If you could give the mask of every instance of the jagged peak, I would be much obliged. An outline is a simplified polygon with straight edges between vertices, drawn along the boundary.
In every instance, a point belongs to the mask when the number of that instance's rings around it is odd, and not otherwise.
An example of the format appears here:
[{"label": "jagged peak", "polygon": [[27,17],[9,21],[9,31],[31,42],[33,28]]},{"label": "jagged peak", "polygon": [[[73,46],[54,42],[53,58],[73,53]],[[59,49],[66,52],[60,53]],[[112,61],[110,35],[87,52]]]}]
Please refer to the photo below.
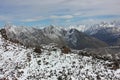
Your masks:
[{"label": "jagged peak", "polygon": [[70,29],[69,32],[70,33],[75,33],[78,32],[76,33],[80,32],[78,30],[73,28],[74,29]]},{"label": "jagged peak", "polygon": [[15,27],[13,28],[18,27],[13,24],[9,23],[8,23],[4,25],[4,28],[8,28]]},{"label": "jagged peak", "polygon": [[17,26],[12,24],[5,24],[4,29],[9,32],[12,32],[16,34],[22,32],[29,32],[27,31],[32,32],[34,31],[34,27],[21,26]]},{"label": "jagged peak", "polygon": [[66,30],[62,27],[54,26],[55,25],[51,25],[49,26],[44,28],[43,30],[45,33],[46,34],[50,35],[49,34],[51,35],[52,34],[61,36],[63,31],[64,31]]},{"label": "jagged peak", "polygon": [[86,31],[88,27],[85,25],[72,25],[74,26],[70,25],[68,28],[68,30],[71,29],[77,29],[77,30],[82,32]]}]

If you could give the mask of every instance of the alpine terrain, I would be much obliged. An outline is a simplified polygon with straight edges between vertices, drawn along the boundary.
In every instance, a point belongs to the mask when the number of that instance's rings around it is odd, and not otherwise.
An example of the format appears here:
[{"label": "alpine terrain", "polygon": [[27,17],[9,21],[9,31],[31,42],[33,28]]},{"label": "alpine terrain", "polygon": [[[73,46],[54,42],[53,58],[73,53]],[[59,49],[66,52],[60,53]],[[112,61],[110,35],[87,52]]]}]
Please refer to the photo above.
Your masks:
[{"label": "alpine terrain", "polygon": [[0,80],[120,80],[120,0],[0,0]]},{"label": "alpine terrain", "polygon": [[112,59],[107,60],[101,58],[94,54],[93,56],[83,50],[73,50],[66,47],[59,48],[56,44],[42,45],[38,48],[29,48],[25,47],[19,43],[14,43],[9,41],[2,37],[1,33],[0,35],[0,76],[0,80],[120,80],[120,67],[119,62],[111,60]]},{"label": "alpine terrain", "polygon": [[9,25],[5,25],[3,29],[2,30],[2,34],[5,34],[7,39],[13,41],[17,41],[24,45],[28,47],[33,47],[40,46],[42,44],[46,44],[55,43],[59,46],[67,46],[73,49],[77,49],[92,48],[97,48],[109,46],[106,43],[100,40],[85,34],[81,32],[76,29],[65,29],[60,27],[52,26],[52,25],[48,27],[42,28],[44,29],[40,29],[29,27],[19,26]]}]

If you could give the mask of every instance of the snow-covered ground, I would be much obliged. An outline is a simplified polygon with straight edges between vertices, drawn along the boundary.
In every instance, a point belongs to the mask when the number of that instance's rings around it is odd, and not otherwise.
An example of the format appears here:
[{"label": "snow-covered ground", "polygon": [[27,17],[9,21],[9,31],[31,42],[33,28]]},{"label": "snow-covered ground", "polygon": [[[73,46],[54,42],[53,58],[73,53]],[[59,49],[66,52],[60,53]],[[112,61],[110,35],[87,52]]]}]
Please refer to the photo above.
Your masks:
[{"label": "snow-covered ground", "polygon": [[0,34],[0,80],[120,80],[120,69],[112,70],[108,67],[107,68],[107,64],[110,64],[110,62],[98,59],[96,59],[90,56],[90,57],[79,55],[72,52],[67,53],[69,54],[62,53],[61,49],[52,45],[46,45],[42,46],[41,53],[36,53],[32,50],[34,49],[28,49],[18,44],[12,43],[3,39]]}]

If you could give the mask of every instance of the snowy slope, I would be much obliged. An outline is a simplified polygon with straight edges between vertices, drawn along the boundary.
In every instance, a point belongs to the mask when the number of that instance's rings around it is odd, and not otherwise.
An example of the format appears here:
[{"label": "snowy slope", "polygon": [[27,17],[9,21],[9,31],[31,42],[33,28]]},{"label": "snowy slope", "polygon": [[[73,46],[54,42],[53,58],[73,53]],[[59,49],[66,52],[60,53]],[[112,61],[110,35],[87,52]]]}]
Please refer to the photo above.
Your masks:
[{"label": "snowy slope", "polygon": [[37,53],[33,52],[33,49],[27,49],[24,47],[18,44],[12,43],[3,39],[0,34],[0,80],[84,80],[100,80],[120,80],[120,69],[112,70],[108,67],[107,68],[107,64],[110,64],[110,62],[93,58],[89,56],[89,57],[76,54],[74,53],[79,53],[79,51],[74,51],[70,52],[67,54],[62,53],[61,49],[57,47],[53,44],[49,45],[43,45],[41,49],[42,52],[41,53]]},{"label": "snowy slope", "polygon": [[73,25],[75,26],[70,26],[66,29],[76,29],[81,32],[85,32],[88,28],[87,26],[83,25]]},{"label": "snowy slope", "polygon": [[119,24],[115,22],[111,23],[103,23],[91,26],[85,33],[87,33],[87,34],[92,36],[100,40],[105,42],[109,45],[112,46],[110,45],[114,46],[113,45],[115,46],[118,45],[116,46],[120,45],[120,24]]},{"label": "snowy slope", "polygon": [[50,38],[58,38],[58,36],[62,36],[62,28],[60,27],[56,27],[51,25],[51,26],[44,28],[43,29],[43,33],[44,31],[45,35],[49,37],[50,35]]},{"label": "snowy slope", "polygon": [[61,45],[65,44],[64,38],[65,30],[63,28],[59,27],[58,27],[51,25],[51,26],[43,28],[42,31],[46,37],[47,37],[52,40],[52,43],[59,43],[57,44]]},{"label": "snowy slope", "polygon": [[[86,33],[90,35],[94,35],[95,34],[99,32],[97,31],[104,29],[102,30],[112,29],[112,30],[110,31],[115,33],[116,32],[120,32],[120,24],[118,24],[118,22],[113,22],[109,23],[105,22],[101,22],[100,24],[95,24],[88,28],[85,32]],[[108,30],[108,31],[109,31],[110,30]],[[119,22],[119,23],[120,23],[120,22]]]},{"label": "snowy slope", "polygon": [[15,80],[19,75],[18,73],[22,71],[18,70],[18,67],[22,69],[24,69],[24,73],[23,75],[27,76],[26,73],[28,72],[25,72],[26,66],[28,65],[27,61],[26,54],[31,53],[31,50],[29,50],[22,46],[18,44],[15,44],[5,40],[1,37],[1,34],[0,37],[0,76],[1,80],[8,80],[6,79],[11,80]]},{"label": "snowy slope", "polygon": [[85,25],[71,25],[66,28],[67,30],[70,29],[77,29],[78,31],[86,33],[90,35],[95,34],[100,30],[103,29],[115,28],[119,28],[116,30],[117,29],[113,30],[114,32],[117,31],[118,32],[119,31],[120,33],[120,21],[113,21],[111,22],[102,22],[98,24],[94,24],[90,26],[89,24],[89,26]]},{"label": "snowy slope", "polygon": [[[66,30],[66,29],[60,27],[52,26],[46,27],[42,29],[32,28],[33,27],[28,28],[30,27],[18,26],[8,25],[3,28],[4,32],[4,33],[1,34],[6,34],[7,38],[12,40],[12,41],[16,40],[23,44],[24,45],[29,47],[33,47],[38,46],[42,44],[46,44],[55,43],[59,45],[57,46],[63,46],[65,45],[70,47],[71,48],[76,49],[91,48],[106,47],[107,45],[107,44],[101,41],[90,36],[86,35],[78,30],[76,29],[70,29]],[[74,43],[72,43],[74,39],[75,39]],[[71,33],[72,30],[76,30],[74,31]]]}]

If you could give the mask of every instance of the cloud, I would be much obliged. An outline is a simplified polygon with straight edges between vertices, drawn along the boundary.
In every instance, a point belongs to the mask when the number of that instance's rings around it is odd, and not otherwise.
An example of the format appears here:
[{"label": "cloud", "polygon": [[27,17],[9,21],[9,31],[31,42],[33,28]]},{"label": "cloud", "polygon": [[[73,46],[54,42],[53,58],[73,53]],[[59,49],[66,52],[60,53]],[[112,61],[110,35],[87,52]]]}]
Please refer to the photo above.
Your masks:
[{"label": "cloud", "polygon": [[[20,22],[18,21],[27,22],[33,22],[46,19],[53,19],[57,20],[62,19],[73,19],[78,18],[80,19],[82,17],[89,17],[109,15],[120,15],[120,0],[0,0],[0,21],[10,21],[16,22],[14,21]],[[87,22],[87,18],[86,18],[86,22]],[[39,17],[36,17],[37,16]]]},{"label": "cloud", "polygon": [[8,16],[0,15],[0,21],[9,21],[15,19],[12,17]]},{"label": "cloud", "polygon": [[24,22],[32,22],[40,20],[38,19],[27,19],[23,20],[20,21]]},{"label": "cloud", "polygon": [[25,22],[32,22],[39,21],[47,19],[70,19],[75,17],[71,15],[64,15],[60,16],[56,15],[50,15],[52,16],[42,17],[44,16],[39,16],[32,18],[24,19],[20,21]]},{"label": "cloud", "polygon": [[71,15],[65,15],[59,16],[53,15],[49,17],[52,19],[70,19],[74,17]]},{"label": "cloud", "polygon": [[40,16],[32,18],[31,18],[20,20],[23,22],[32,22],[39,21],[45,19],[44,17]]}]

